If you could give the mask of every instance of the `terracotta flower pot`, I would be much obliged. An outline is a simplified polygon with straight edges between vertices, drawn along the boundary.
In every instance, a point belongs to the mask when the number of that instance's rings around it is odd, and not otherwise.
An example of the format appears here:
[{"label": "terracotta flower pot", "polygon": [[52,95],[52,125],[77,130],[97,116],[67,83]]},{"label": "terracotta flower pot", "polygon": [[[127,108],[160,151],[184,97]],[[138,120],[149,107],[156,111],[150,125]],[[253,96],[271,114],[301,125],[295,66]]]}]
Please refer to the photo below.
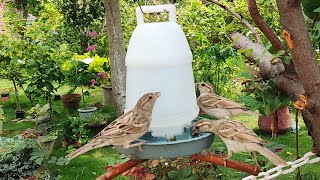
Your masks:
[{"label": "terracotta flower pot", "polygon": [[79,108],[81,99],[81,95],[79,94],[64,94],[66,95],[62,95],[60,99],[62,101],[63,105],[66,109],[73,110],[77,110]]},{"label": "terracotta flower pot", "polygon": [[[276,111],[276,112],[278,116],[278,133],[281,134],[290,131],[292,128],[292,121],[290,115],[288,106],[284,106]],[[259,128],[264,131],[270,133],[271,133],[271,124],[273,116],[272,112],[271,114],[267,117],[263,116],[259,116],[258,123]]]}]

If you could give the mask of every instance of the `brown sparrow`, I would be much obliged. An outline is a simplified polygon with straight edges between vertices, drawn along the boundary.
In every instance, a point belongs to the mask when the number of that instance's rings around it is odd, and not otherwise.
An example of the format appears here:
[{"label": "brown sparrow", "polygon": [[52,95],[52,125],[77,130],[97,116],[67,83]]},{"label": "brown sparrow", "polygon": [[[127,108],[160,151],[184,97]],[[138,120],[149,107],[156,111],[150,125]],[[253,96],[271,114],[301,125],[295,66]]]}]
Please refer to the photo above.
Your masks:
[{"label": "brown sparrow", "polygon": [[245,152],[254,152],[252,153],[258,152],[270,160],[273,164],[278,165],[286,165],[287,163],[281,158],[273,152],[263,146],[267,143],[259,137],[249,128],[242,123],[238,121],[229,120],[225,119],[221,119],[219,120],[202,120],[197,122],[193,127],[192,131],[192,135],[204,132],[210,132],[220,137],[227,147],[228,153],[226,158],[224,158],[225,160],[231,158],[233,151],[234,153]]},{"label": "brown sparrow", "polygon": [[210,84],[202,82],[198,83],[196,83],[196,87],[198,88],[200,92],[200,96],[198,97],[197,102],[200,108],[207,114],[211,116],[215,117],[219,119],[229,119],[234,116],[245,113],[248,114],[255,115],[259,115],[258,113],[250,111],[247,107],[244,107],[237,103],[226,98],[220,96],[216,94],[213,88]]},{"label": "brown sparrow", "polygon": [[130,111],[124,114],[111,123],[100,132],[92,139],[85,145],[81,147],[74,152],[67,155],[68,159],[72,159],[76,157],[93,149],[98,148],[105,146],[112,145],[122,145],[126,149],[132,147],[139,147],[139,150],[142,151],[141,146],[145,141],[133,144],[129,144],[133,141],[144,135],[148,130],[151,123],[152,112],[155,102],[160,95],[159,91],[154,93],[148,93],[143,95],[138,101],[135,107]]}]

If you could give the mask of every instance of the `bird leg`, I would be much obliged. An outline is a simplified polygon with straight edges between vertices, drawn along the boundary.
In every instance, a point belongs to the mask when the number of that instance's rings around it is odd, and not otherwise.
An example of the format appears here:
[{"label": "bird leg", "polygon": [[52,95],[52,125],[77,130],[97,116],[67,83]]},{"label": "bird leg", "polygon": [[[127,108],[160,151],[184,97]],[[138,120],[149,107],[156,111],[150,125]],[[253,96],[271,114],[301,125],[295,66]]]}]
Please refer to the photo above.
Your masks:
[{"label": "bird leg", "polygon": [[143,148],[142,150],[141,145],[143,145],[146,141],[145,140],[138,143],[132,144],[123,145],[123,148],[126,149],[130,148],[131,147],[138,147],[139,149],[139,151],[143,151]]},{"label": "bird leg", "polygon": [[256,152],[252,151],[254,152],[250,152],[250,154],[253,160],[255,161],[256,165],[256,166],[260,166],[257,160]]},{"label": "bird leg", "polygon": [[231,152],[228,148],[228,153],[226,157],[224,153],[222,154],[221,155],[221,159],[223,160],[225,168],[227,164],[227,161],[226,160],[230,159],[232,155],[232,150]]}]

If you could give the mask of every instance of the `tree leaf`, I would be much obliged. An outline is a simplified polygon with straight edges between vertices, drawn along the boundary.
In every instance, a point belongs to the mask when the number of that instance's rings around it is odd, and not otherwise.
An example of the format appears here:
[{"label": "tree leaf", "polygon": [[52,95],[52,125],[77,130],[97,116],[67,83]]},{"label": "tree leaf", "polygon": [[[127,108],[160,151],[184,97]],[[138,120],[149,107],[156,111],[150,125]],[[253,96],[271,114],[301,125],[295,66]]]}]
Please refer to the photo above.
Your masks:
[{"label": "tree leaf", "polygon": [[192,173],[192,167],[189,166],[183,169],[182,170],[182,175],[184,178],[189,177]]}]

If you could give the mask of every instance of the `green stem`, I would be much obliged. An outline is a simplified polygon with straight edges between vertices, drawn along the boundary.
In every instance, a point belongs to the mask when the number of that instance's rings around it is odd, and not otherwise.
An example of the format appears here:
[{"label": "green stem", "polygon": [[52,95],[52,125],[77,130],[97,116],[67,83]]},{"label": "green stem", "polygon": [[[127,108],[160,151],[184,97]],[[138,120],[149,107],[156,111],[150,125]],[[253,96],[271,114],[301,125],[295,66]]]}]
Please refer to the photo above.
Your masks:
[{"label": "green stem", "polygon": [[12,79],[15,91],[15,96],[17,108],[18,111],[21,111],[21,105],[20,107],[19,97],[17,96],[19,96],[16,84],[14,77],[13,79]]},{"label": "green stem", "polygon": [[84,106],[86,107],[86,105],[84,95],[83,85],[81,85],[82,97]]}]

